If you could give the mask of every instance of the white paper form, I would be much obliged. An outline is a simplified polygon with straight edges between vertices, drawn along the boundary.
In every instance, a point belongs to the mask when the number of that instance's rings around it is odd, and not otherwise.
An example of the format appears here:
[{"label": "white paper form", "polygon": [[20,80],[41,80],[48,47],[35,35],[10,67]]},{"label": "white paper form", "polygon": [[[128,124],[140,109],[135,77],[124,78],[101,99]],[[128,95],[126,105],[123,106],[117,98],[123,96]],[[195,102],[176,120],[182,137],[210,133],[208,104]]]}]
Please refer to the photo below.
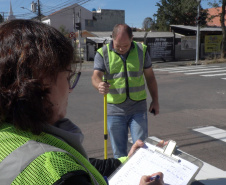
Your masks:
[{"label": "white paper form", "polygon": [[162,172],[164,175],[164,181],[165,185],[187,185],[190,180],[195,173],[199,167],[181,158],[177,157],[179,160],[179,162],[165,155],[154,150],[156,147],[153,148],[153,145],[146,143],[147,148],[140,148],[114,175],[114,176],[110,178],[109,183],[111,185],[138,185],[142,176],[145,175],[150,175],[157,172]]}]

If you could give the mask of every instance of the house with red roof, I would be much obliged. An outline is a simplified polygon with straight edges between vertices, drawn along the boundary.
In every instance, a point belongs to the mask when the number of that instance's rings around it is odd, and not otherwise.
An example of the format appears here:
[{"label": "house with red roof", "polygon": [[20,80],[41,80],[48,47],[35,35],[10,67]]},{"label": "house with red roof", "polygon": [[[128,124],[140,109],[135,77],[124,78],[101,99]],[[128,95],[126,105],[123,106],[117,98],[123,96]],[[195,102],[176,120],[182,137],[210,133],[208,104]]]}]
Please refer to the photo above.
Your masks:
[{"label": "house with red roof", "polygon": [[[219,7],[215,8],[209,8],[208,11],[208,15],[209,13],[207,20],[206,19],[207,23],[207,26],[221,27],[220,19],[220,15],[222,11],[222,7]],[[225,26],[226,24],[226,15],[225,17]]]}]

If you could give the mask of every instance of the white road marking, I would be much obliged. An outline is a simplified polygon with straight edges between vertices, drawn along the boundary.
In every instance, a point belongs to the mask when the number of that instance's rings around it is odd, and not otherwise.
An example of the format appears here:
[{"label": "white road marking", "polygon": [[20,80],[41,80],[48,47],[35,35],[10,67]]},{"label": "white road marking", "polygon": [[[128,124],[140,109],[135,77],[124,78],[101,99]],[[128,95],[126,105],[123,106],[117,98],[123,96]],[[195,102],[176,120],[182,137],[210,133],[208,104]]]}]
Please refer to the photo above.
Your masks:
[{"label": "white road marking", "polygon": [[183,72],[191,72],[195,71],[193,72],[200,71],[205,71],[218,70],[223,69],[221,68],[206,68],[202,69],[195,69],[189,70],[175,71],[171,71],[168,73],[172,73]]},{"label": "white road marking", "polygon": [[214,74],[204,75],[199,75],[202,76],[207,77],[220,76],[225,76],[226,74],[226,73],[222,73],[218,74]]},{"label": "white road marking", "polygon": [[[159,69],[158,67],[158,69],[154,69],[154,70],[159,71],[169,71],[173,70],[174,71],[178,70],[193,69],[199,69],[206,68],[207,66],[206,65],[204,66],[197,66],[183,67],[175,67],[163,68]],[[213,68],[218,67],[220,66],[209,66],[208,67]]]},{"label": "white road marking", "polygon": [[224,142],[226,142],[226,131],[222,129],[216,128],[218,127],[210,126],[206,126],[208,127],[196,128],[198,129],[193,129],[194,131],[199,132],[205,135],[207,135],[216,139],[218,139]]},{"label": "white road marking", "polygon": [[[211,77],[226,76],[226,67],[214,66],[210,66],[203,65],[199,66],[195,66],[177,67],[173,67],[157,69],[153,69],[156,71],[161,71],[171,73],[182,73],[186,75],[197,75],[205,77]],[[220,79],[226,80],[226,78],[222,78]]]},{"label": "white road marking", "polygon": [[207,71],[195,72],[189,73],[185,73],[183,74],[188,75],[201,74],[210,73],[214,73],[225,72],[226,70],[218,70],[214,71]]}]

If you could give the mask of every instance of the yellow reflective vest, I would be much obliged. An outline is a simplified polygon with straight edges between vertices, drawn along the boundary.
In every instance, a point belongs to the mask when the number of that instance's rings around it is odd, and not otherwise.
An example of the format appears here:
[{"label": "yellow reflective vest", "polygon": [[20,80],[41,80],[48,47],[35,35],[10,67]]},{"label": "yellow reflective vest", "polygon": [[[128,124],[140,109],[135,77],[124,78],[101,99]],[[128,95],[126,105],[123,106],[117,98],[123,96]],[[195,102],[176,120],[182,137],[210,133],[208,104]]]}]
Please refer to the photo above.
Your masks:
[{"label": "yellow reflective vest", "polygon": [[107,102],[114,104],[119,104],[125,101],[128,96],[131,100],[138,101],[146,99],[145,83],[143,75],[143,70],[146,50],[148,46],[138,43],[134,42],[134,48],[131,48],[125,63],[118,54],[111,50],[110,49],[108,44],[97,50],[103,58],[106,69],[105,73],[105,77],[110,85],[109,93],[107,95]]},{"label": "yellow reflective vest", "polygon": [[0,127],[0,172],[0,184],[22,185],[23,184],[36,185],[38,184],[47,185],[56,183],[62,176],[66,174],[77,170],[81,170],[86,172],[90,177],[92,185],[107,185],[107,184],[103,177],[91,163],[83,156],[79,152],[63,141],[49,134],[43,132],[39,135],[35,135],[30,132],[27,132],[16,129],[13,125],[9,124],[2,124]]}]

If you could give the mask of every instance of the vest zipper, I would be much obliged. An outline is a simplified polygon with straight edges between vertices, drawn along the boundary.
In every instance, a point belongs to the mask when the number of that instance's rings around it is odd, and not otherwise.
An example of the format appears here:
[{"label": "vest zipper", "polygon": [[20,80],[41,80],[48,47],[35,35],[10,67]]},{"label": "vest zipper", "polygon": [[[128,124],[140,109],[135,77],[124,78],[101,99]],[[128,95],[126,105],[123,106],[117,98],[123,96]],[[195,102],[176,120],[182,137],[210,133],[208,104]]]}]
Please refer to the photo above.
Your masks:
[{"label": "vest zipper", "polygon": [[[125,59],[121,54],[120,57],[123,61],[124,69],[125,73],[126,87],[126,94],[128,98],[129,96],[129,86],[128,79],[127,69],[126,65],[127,67],[126,62],[127,58]],[[128,58],[128,55],[127,56]]]}]

